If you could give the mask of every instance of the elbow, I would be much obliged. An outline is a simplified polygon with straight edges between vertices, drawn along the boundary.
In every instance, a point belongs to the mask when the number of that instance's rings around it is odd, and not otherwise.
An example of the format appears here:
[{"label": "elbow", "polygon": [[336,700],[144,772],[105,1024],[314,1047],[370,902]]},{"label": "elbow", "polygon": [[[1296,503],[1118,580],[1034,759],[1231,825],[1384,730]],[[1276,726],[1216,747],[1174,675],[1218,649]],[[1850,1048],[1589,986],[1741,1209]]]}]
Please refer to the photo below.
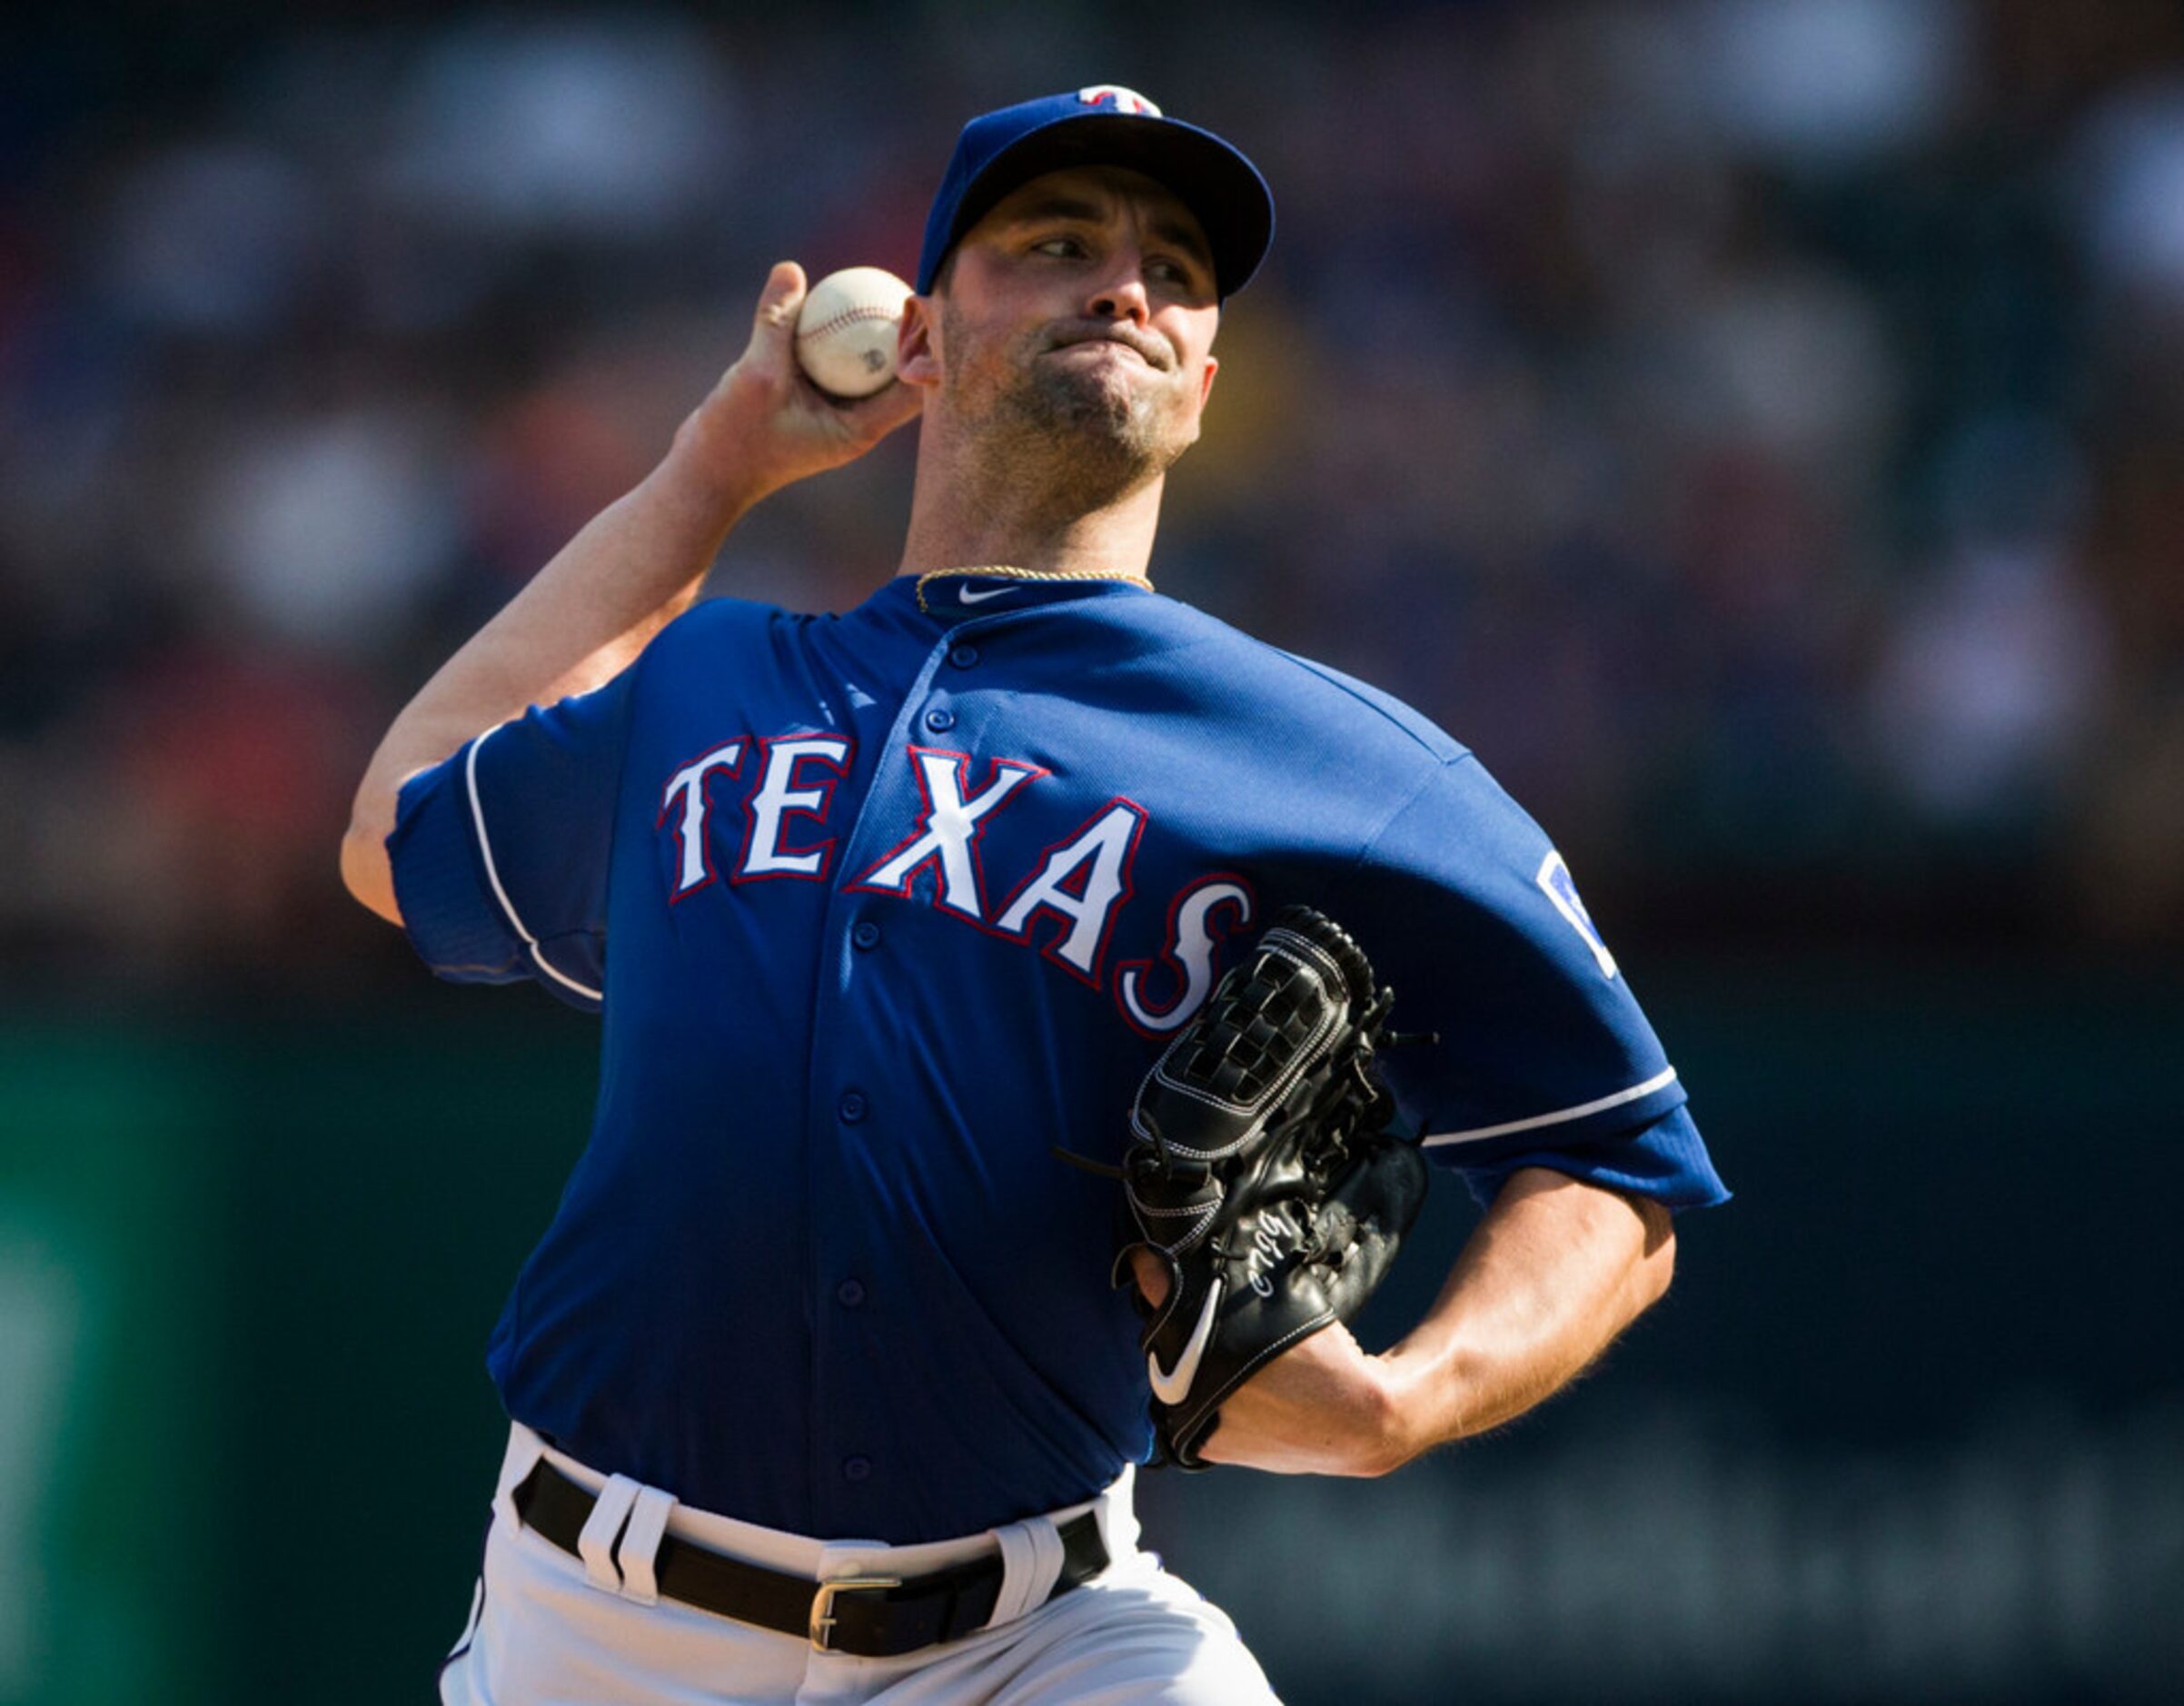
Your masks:
[{"label": "elbow", "polygon": [[1425,1453],[1434,1442],[1420,1433],[1418,1418],[1399,1394],[1385,1385],[1377,1394],[1377,1404],[1366,1434],[1366,1446],[1350,1473],[1360,1478],[1377,1479],[1392,1473]]},{"label": "elbow", "polygon": [[352,821],[340,846],[340,871],[345,888],[359,903],[381,917],[398,926],[402,923],[383,837],[360,821]]},{"label": "elbow", "polygon": [[1643,1240],[1633,1274],[1637,1291],[1636,1312],[1642,1312],[1659,1301],[1667,1293],[1673,1276],[1676,1243],[1671,1213],[1663,1204],[1649,1198],[1637,1200],[1636,1205],[1643,1230]]}]

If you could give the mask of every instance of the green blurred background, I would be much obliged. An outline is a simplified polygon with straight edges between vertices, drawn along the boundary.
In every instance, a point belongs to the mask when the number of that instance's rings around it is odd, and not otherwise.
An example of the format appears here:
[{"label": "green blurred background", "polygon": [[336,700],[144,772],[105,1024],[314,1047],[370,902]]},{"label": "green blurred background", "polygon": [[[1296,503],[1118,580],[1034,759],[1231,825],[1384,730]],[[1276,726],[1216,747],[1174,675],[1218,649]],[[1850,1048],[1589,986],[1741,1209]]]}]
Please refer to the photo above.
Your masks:
[{"label": "green blurred background", "polygon": [[[1274,181],[1282,223],[1267,273],[1228,309],[1209,438],[1176,474],[1156,567],[1165,590],[1401,692],[1466,740],[1557,837],[1682,1071],[1737,1201],[1683,1222],[1678,1286],[1592,1379],[1522,1424],[1373,1484],[1152,1477],[1141,1494],[1152,1542],[1229,1608],[1291,1701],[2167,1700],[2184,1691],[2184,1288],[2171,1206],[2184,1195],[2184,10],[2169,0],[1763,0],[1298,6],[437,7],[306,4],[15,9],[0,25],[0,1701],[47,1703],[419,1701],[463,1616],[502,1425],[481,1364],[484,1335],[586,1133],[595,1034],[538,994],[438,987],[333,881],[347,795],[380,729],[427,672],[588,514],[633,481],[725,359],[771,258],[911,268],[926,198],[962,118],[1025,94],[1117,80],[1241,140]],[[909,471],[902,443],[762,511],[730,546],[718,585],[815,609],[852,603],[893,567]],[[1439,1276],[1406,1264],[1365,1328],[1392,1338]],[[1445,1255],[1472,1210],[1443,1190],[1425,1241]]]}]

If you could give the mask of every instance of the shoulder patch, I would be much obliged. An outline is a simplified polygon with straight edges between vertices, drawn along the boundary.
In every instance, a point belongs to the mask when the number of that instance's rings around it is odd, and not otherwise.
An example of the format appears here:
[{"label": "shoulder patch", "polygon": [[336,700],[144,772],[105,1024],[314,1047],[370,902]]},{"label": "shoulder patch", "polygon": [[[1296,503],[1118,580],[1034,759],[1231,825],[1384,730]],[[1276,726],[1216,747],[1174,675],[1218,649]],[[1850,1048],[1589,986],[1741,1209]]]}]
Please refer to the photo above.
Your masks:
[{"label": "shoulder patch", "polygon": [[1584,941],[1604,977],[1613,980],[1617,975],[1617,965],[1581,900],[1563,856],[1552,848],[1540,866],[1534,880],[1552,904]]}]

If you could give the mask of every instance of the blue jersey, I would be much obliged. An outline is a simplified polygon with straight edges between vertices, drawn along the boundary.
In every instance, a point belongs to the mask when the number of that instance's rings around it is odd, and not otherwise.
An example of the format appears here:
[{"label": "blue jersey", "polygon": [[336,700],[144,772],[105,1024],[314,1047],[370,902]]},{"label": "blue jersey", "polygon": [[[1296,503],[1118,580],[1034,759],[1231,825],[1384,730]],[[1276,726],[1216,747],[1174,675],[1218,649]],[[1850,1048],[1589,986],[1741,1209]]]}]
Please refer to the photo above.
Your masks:
[{"label": "blue jersey", "polygon": [[799,1533],[909,1542],[970,1532],[1084,1499],[1150,1449],[1146,1369],[1130,1303],[1110,1288],[1114,1188],[1052,1155],[1119,1156],[1135,1085],[1235,955],[1285,903],[1310,903],[1346,927],[1396,992],[1396,1024],[1440,1036],[1385,1060],[1405,1118],[1479,1188],[1531,1162],[1687,1206],[1725,1195],[1683,1106],[1685,1094],[1548,840],[1462,747],[1388,696],[1250,639],[1193,608],[1122,583],[951,578],[892,581],[847,616],[805,616],[731,600],[697,606],[610,685],[488,731],[405,786],[390,848],[405,927],[432,967],[456,980],[530,980],[604,1017],[601,1083],[591,1139],[493,1334],[488,1361],[511,1413],[599,1470],[623,1473],[701,1508]]}]

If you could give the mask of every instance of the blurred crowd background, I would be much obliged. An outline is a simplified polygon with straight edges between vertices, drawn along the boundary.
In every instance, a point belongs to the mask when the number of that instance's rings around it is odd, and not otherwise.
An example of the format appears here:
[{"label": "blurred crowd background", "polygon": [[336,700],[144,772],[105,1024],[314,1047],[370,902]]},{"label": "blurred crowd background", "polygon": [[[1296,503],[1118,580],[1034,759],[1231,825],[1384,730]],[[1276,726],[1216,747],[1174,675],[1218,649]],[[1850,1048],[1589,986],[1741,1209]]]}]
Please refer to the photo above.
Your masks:
[{"label": "blurred crowd background", "polygon": [[[1246,145],[1274,183],[1280,225],[1266,270],[1225,312],[1208,436],[1176,472],[1154,566],[1164,590],[1400,693],[1465,741],[1558,839],[1671,1047],[1739,1201],[1687,1226],[1679,1288],[1593,1384],[1516,1431],[1365,1489],[1216,1475],[1147,1488],[1155,1540],[1234,1610],[1293,1701],[2173,1699],[2184,1665],[2184,1284],[2175,1254],[2184,924],[2184,8],[2172,0],[1474,0],[1469,4],[628,5],[127,0],[0,18],[0,1701],[413,1699],[462,1612],[500,1420],[478,1366],[486,1326],[584,1136],[593,1031],[538,996],[439,989],[333,878],[350,792],[381,729],[432,669],[592,513],[639,479],[742,341],[769,263],[913,268],[928,197],[964,118],[1033,94],[1118,81]],[[907,432],[854,468],[781,494],[730,541],[715,588],[816,610],[855,604],[895,568],[912,462]],[[1393,1322],[1437,1278],[1422,1261],[1389,1294]]]},{"label": "blurred crowd background", "polygon": [[[740,340],[769,261],[913,266],[925,203],[964,115],[1097,67],[1242,139],[1276,186],[1281,227],[1268,270],[1229,310],[1209,438],[1177,474],[1157,566],[1166,590],[1389,687],[1441,719],[1546,821],[1625,938],[1980,937],[2129,946],[2184,933],[2184,9],[2159,0],[1687,0],[1677,4],[1259,6],[1177,16],[1100,7],[592,8],[105,6],[8,23],[0,76],[0,942],[48,977],[309,982],[400,976],[393,955],[323,951],[373,934],[325,882],[331,835],[375,733],[424,674],[598,507],[635,481]],[[868,468],[787,496],[729,547],[720,587],[812,607],[852,604],[896,564],[909,453],[898,443]]]}]

